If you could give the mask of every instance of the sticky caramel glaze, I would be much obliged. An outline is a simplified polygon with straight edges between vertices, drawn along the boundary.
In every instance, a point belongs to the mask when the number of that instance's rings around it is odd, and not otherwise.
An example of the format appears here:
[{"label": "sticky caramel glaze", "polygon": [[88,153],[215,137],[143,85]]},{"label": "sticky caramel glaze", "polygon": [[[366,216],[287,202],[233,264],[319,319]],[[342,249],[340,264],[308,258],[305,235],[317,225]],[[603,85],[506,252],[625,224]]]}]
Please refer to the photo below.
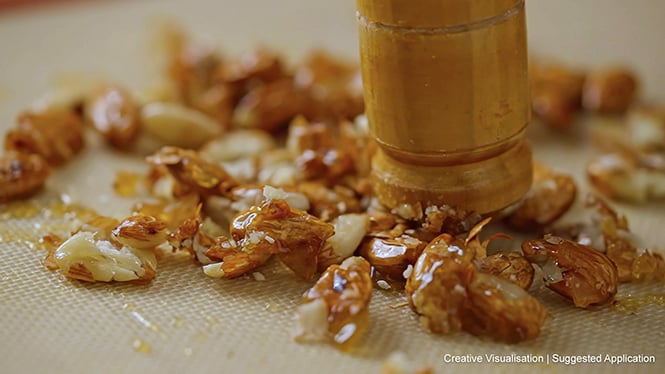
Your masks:
[{"label": "sticky caramel glaze", "polygon": [[379,149],[373,160],[373,184],[380,201],[391,208],[406,203],[445,204],[484,213],[500,210],[521,198],[531,185],[531,150],[524,140],[524,131],[530,118],[524,2],[520,0],[410,0],[357,0],[361,62],[367,115],[372,136],[376,139]]}]

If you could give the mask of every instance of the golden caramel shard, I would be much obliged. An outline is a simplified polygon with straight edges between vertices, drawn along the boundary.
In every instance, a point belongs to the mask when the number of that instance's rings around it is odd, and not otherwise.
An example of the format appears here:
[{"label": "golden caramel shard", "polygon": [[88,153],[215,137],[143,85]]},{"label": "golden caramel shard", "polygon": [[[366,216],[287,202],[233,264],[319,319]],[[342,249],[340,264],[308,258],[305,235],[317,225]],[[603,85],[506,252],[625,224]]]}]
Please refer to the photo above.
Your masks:
[{"label": "golden caramel shard", "polygon": [[[550,235],[546,235],[543,239],[525,241],[522,245],[522,250],[528,260],[539,265],[546,274],[545,282],[548,287],[573,302],[575,306],[583,308],[591,306],[606,304],[612,300],[617,291],[618,278],[617,269],[613,262],[604,254],[590,247],[581,245],[573,241]],[[552,266],[555,274],[548,274]]]},{"label": "golden caramel shard", "polygon": [[369,262],[360,257],[349,257],[340,265],[331,265],[321,276],[314,286],[307,291],[303,298],[303,304],[296,309],[296,324],[293,336],[295,340],[301,342],[324,341],[331,341],[339,348],[345,350],[351,349],[366,330],[369,322],[368,307],[372,293],[372,285]]},{"label": "golden caramel shard", "polygon": [[121,222],[121,221],[115,218],[106,216],[98,215],[94,215],[83,222],[80,226],[76,231],[79,232],[83,231],[88,232],[95,234],[96,238],[107,239],[111,239],[111,235],[113,231]]},{"label": "golden caramel shard", "polygon": [[116,195],[123,197],[129,197],[136,196],[139,192],[143,192],[143,187],[148,184],[148,181],[142,174],[128,171],[117,170],[113,184],[113,189]]}]

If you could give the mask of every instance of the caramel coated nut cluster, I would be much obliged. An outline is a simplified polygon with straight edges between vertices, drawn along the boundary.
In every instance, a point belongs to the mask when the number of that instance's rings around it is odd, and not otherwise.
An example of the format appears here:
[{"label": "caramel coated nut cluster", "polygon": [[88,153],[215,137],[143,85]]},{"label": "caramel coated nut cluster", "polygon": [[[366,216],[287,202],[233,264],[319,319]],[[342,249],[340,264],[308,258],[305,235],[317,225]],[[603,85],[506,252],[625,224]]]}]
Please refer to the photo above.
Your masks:
[{"label": "caramel coated nut cluster", "polygon": [[623,67],[618,67],[586,72],[562,65],[544,63],[535,59],[530,66],[530,73],[532,97],[532,108],[534,115],[540,119],[547,125],[556,129],[564,129],[572,126],[578,114],[583,110],[603,114],[623,114],[636,101],[639,85],[636,76],[630,69]]},{"label": "caramel coated nut cluster", "polygon": [[449,333],[463,329],[475,335],[486,336],[502,341],[513,343],[537,337],[547,317],[547,313],[541,303],[516,284],[490,273],[483,273],[474,263],[475,258],[482,255],[476,249],[478,245],[472,245],[469,240],[456,239],[448,234],[443,234],[431,241],[419,257],[407,281],[405,289],[410,306],[419,315],[424,326],[434,333]]},{"label": "caramel coated nut cluster", "polygon": [[[512,250],[488,253],[488,244],[495,239],[510,239],[501,233],[479,240],[490,219],[447,205],[433,206],[403,205],[389,211],[374,198],[369,180],[370,161],[376,146],[368,134],[357,67],[322,52],[314,52],[302,63],[290,69],[275,53],[261,48],[229,60],[175,28],[166,33],[168,88],[151,98],[138,96],[112,83],[35,111],[21,114],[5,138],[6,153],[0,160],[0,204],[31,196],[40,190],[52,170],[75,157],[84,146],[84,134],[101,137],[111,147],[146,159],[147,175],[118,174],[114,188],[137,199],[130,215],[120,220],[88,212],[77,216],[68,238],[44,232],[49,254],[43,264],[67,277],[85,281],[149,283],[157,274],[159,259],[175,251],[189,254],[207,276],[227,280],[252,274],[256,280],[266,278],[258,272],[273,256],[297,277],[313,283],[297,309],[294,337],[297,341],[328,341],[344,351],[359,343],[370,322],[372,293],[387,290],[403,294],[427,331],[445,335],[460,330],[511,344],[538,337],[550,316],[541,302],[529,293],[539,267],[547,286],[581,308],[610,304],[621,281],[665,281],[665,263],[658,253],[640,248],[626,221],[597,196],[587,202],[596,211],[590,221],[566,227],[556,222],[577,201],[577,188],[572,177],[540,164],[535,165],[533,188],[513,210],[500,217],[507,225],[532,236],[520,246],[511,242]],[[580,107],[599,112],[623,112],[635,96],[636,80],[622,70],[586,75],[551,66],[534,68],[534,112],[555,127],[566,127]],[[618,171],[603,160],[591,164],[588,171],[593,182],[610,196],[649,196],[662,194],[660,179],[650,175],[633,184],[624,184],[642,164],[663,171],[653,152],[663,152],[663,128],[657,115],[643,111],[631,121],[632,143],[643,153],[628,153],[632,162]]]},{"label": "caramel coated nut cluster", "polygon": [[[564,130],[572,127],[578,115],[584,110],[602,115],[610,120],[593,127],[593,143],[602,151],[588,162],[587,175],[592,185],[602,194],[612,199],[641,203],[665,198],[665,110],[662,105],[644,104],[638,101],[639,82],[635,74],[626,68],[618,67],[585,72],[561,65],[556,65],[536,60],[531,63],[532,108],[534,115],[551,129]],[[516,222],[519,227],[527,222]]]}]

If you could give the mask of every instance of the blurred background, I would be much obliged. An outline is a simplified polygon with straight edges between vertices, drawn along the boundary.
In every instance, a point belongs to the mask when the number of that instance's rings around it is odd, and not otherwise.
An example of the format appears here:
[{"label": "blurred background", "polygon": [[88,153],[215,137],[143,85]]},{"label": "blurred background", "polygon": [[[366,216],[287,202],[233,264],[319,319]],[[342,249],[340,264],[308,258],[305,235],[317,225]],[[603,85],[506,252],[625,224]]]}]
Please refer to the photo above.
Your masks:
[{"label": "blurred background", "polygon": [[[207,36],[229,54],[238,53],[260,43],[279,50],[291,59],[297,59],[313,47],[321,47],[357,60],[357,48],[354,1],[306,0],[135,0],[0,0],[0,67],[0,121],[9,120],[5,105],[24,103],[49,88],[57,75],[78,72],[101,73],[130,86],[143,84],[158,75],[150,61],[149,34],[156,17],[173,17],[197,36]],[[665,102],[665,70],[662,65],[665,54],[665,1],[643,0],[565,0],[549,1],[527,0],[529,41],[532,54],[583,67],[597,67],[621,64],[633,68],[642,80],[642,98]]]}]

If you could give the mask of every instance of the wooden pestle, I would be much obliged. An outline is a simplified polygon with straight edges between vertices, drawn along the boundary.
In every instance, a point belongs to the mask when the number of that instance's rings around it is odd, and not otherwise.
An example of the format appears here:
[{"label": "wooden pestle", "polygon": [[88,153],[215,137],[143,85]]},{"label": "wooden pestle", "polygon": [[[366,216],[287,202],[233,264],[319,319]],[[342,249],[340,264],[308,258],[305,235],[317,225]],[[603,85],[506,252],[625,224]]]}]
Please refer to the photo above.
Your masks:
[{"label": "wooden pestle", "polygon": [[361,64],[367,115],[371,134],[379,146],[372,162],[372,182],[377,196],[382,203],[392,208],[405,204],[437,205],[446,204],[484,214],[500,210],[519,200],[529,190],[532,180],[531,151],[523,136],[530,116],[524,0],[357,0]]}]

